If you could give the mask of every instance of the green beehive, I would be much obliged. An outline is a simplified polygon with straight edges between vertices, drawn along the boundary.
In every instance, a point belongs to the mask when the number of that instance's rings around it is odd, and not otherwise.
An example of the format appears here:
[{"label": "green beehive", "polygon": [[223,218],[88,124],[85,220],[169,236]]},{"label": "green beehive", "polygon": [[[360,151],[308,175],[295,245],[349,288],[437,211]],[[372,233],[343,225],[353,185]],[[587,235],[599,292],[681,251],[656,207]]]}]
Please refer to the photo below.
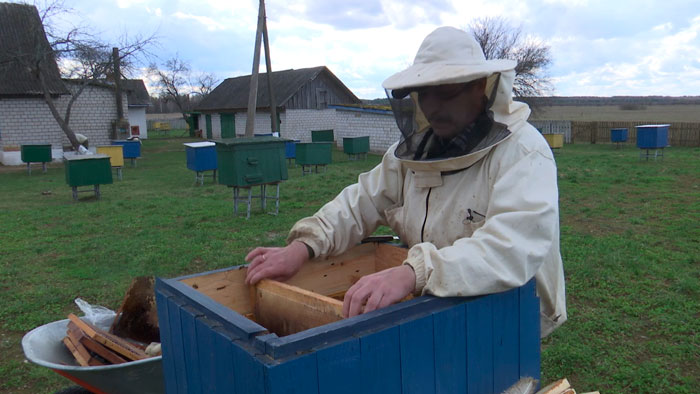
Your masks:
[{"label": "green beehive", "polygon": [[311,143],[296,143],[296,163],[303,166],[308,165],[325,165],[331,163],[331,151],[332,143],[328,142],[315,142]]},{"label": "green beehive", "polygon": [[51,152],[51,144],[22,144],[21,147],[21,160],[26,163],[44,163],[52,161]]},{"label": "green beehive", "polygon": [[326,130],[313,130],[311,131],[312,135],[312,142],[334,142],[334,138],[333,129],[330,129]]},{"label": "green beehive", "polygon": [[113,181],[109,155],[94,154],[92,155],[71,155],[65,157],[65,171],[66,181],[69,186],[74,187],[105,184],[112,184]]},{"label": "green beehive", "polygon": [[363,136],[361,137],[347,137],[343,138],[343,149],[345,154],[352,155],[363,154],[369,152],[369,136]]},{"label": "green beehive", "polygon": [[225,139],[216,141],[217,163],[219,175],[219,184],[238,187],[277,182],[288,179],[287,168],[285,158],[285,143],[290,140],[274,137],[248,137],[244,138]]}]

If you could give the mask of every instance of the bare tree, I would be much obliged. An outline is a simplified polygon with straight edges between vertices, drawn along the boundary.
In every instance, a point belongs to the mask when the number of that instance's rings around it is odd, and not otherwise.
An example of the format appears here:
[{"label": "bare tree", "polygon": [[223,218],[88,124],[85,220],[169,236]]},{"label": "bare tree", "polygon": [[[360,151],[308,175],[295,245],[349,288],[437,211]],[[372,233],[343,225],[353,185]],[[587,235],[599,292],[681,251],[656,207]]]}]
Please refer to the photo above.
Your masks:
[{"label": "bare tree", "polygon": [[156,63],[152,63],[149,68],[149,72],[157,78],[157,84],[160,90],[161,97],[173,102],[181,113],[183,118],[187,122],[187,117],[186,113],[189,109],[189,98],[192,93],[192,87],[190,83],[190,79],[191,69],[189,63],[183,60],[176,54],[173,58],[168,59],[164,64],[163,69],[159,69]]},{"label": "bare tree", "polygon": [[[70,124],[70,115],[74,104],[87,85],[96,80],[110,76],[114,77],[114,66],[109,49],[112,45],[104,43],[87,33],[87,28],[72,27],[65,31],[59,31],[52,22],[54,18],[73,12],[60,1],[53,1],[46,4],[41,11],[34,9],[35,17],[28,21],[27,30],[30,36],[26,38],[28,44],[17,53],[9,55],[12,61],[22,65],[39,84],[44,98],[53,116],[69,140],[74,149],[78,149],[79,143]],[[128,70],[137,57],[148,53],[147,48],[155,42],[155,36],[131,39],[124,35],[120,41],[121,46],[120,59],[126,66],[121,70]],[[61,77],[70,78],[79,80],[78,87],[71,92],[71,97],[63,114],[59,112],[56,104],[55,81]],[[61,70],[61,75],[57,75],[57,61],[61,61],[68,65]]]},{"label": "bare tree", "polygon": [[202,98],[207,97],[218,83],[220,81],[211,73],[202,73],[197,76],[196,82],[196,94]]},{"label": "bare tree", "polygon": [[523,37],[522,29],[513,27],[503,17],[488,17],[475,20],[469,25],[468,29],[482,48],[487,59],[498,59],[509,58],[517,61],[513,91],[517,97],[539,96],[553,89],[546,72],[552,61],[549,46],[542,42],[531,37]]}]

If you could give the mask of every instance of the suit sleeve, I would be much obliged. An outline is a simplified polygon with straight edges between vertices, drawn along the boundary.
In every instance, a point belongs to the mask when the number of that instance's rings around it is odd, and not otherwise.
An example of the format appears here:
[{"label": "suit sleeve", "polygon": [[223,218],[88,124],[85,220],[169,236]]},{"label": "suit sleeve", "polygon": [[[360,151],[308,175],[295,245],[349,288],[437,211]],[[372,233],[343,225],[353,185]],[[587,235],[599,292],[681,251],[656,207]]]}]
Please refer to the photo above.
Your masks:
[{"label": "suit sleeve", "polygon": [[287,239],[288,243],[296,240],[304,242],[311,247],[317,257],[340,254],[352,247],[369,235],[380,225],[386,224],[385,211],[395,206],[401,200],[403,180],[401,174],[401,167],[399,161],[393,157],[395,146],[388,150],[380,164],[370,171],[362,174],[358,178],[358,182],[345,188],[341,193],[312,216],[300,220],[292,228]]}]

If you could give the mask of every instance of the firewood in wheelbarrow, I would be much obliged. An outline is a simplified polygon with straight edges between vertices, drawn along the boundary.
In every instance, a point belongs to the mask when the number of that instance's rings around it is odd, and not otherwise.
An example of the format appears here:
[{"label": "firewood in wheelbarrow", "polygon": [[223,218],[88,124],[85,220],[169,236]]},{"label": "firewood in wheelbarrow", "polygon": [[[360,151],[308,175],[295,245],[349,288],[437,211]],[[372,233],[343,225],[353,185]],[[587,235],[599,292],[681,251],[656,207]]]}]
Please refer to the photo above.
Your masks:
[{"label": "firewood in wheelbarrow", "polygon": [[155,278],[151,276],[135,277],[126,293],[122,303],[110,328],[110,332],[119,336],[148,344],[152,342],[160,342],[158,321],[154,287]]}]

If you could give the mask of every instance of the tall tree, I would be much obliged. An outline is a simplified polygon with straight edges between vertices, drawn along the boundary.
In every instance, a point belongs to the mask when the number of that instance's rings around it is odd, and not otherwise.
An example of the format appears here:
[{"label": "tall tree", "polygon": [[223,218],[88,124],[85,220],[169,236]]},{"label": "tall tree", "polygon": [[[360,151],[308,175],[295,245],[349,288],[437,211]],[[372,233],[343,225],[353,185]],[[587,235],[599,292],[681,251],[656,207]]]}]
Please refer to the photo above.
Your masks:
[{"label": "tall tree", "polygon": [[[95,80],[115,76],[110,47],[119,47],[120,60],[123,64],[122,71],[129,70],[139,57],[148,54],[148,47],[157,40],[152,36],[145,38],[139,36],[131,40],[126,34],[117,45],[111,45],[103,42],[88,33],[86,28],[71,27],[65,30],[60,30],[54,20],[72,11],[60,1],[48,2],[40,11],[33,7],[33,15],[28,18],[26,27],[29,37],[25,37],[27,44],[18,53],[10,54],[11,60],[23,66],[38,83],[51,113],[75,150],[79,149],[79,143],[70,124],[70,115],[74,104],[87,85]],[[60,68],[61,77],[79,80],[77,89],[73,89],[64,113],[60,113],[57,106],[55,90],[57,62],[66,66]]]},{"label": "tall tree", "polygon": [[513,27],[506,19],[499,17],[479,18],[469,24],[468,29],[482,48],[487,59],[501,59],[506,58],[516,60],[515,77],[513,89],[515,95],[519,97],[532,96],[540,96],[552,90],[552,85],[547,75],[547,70],[552,63],[550,49],[548,45],[530,36],[524,36],[520,27]]},{"label": "tall tree", "polygon": [[191,68],[188,62],[179,58],[178,53],[175,56],[165,61],[162,69],[158,67],[156,63],[151,63],[149,69],[149,73],[156,77],[158,87],[161,95],[166,101],[170,101],[174,103],[185,121],[187,121],[187,116],[186,112],[189,111],[190,95],[194,93],[190,80]]}]

